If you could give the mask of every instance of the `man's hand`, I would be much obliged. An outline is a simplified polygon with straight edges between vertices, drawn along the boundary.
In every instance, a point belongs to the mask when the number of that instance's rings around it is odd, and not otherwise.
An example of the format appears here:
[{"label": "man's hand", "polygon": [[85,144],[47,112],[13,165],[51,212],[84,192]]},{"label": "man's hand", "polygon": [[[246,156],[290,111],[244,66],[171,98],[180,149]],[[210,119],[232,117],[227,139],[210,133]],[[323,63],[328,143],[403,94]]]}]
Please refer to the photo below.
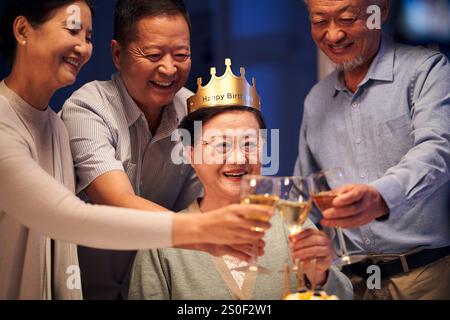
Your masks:
[{"label": "man's hand", "polygon": [[326,227],[332,227],[355,228],[365,225],[389,213],[389,209],[381,195],[374,187],[367,185],[347,185],[337,190],[339,195],[332,202],[333,207],[322,212],[324,219],[321,220],[321,224]]},{"label": "man's hand", "polygon": [[289,236],[291,250],[293,259],[300,259],[304,264],[305,273],[310,282],[314,281],[313,276],[312,261],[315,257],[316,260],[316,278],[315,280],[317,285],[324,285],[327,280],[328,271],[332,264],[333,253],[331,241],[324,232],[314,229],[307,229],[298,234]]}]

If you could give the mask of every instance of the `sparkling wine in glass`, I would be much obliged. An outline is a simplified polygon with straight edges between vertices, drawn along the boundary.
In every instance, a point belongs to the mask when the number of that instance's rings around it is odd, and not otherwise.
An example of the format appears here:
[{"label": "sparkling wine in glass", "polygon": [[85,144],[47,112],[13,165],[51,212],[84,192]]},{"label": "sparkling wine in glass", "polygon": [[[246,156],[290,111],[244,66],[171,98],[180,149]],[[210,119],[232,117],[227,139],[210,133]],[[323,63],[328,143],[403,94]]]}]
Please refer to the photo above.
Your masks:
[{"label": "sparkling wine in glass", "polygon": [[[277,178],[252,175],[247,175],[242,178],[241,183],[241,188],[240,192],[241,198],[241,204],[250,204],[266,206],[274,208],[279,200],[279,182]],[[234,270],[241,271],[251,271],[263,274],[268,274],[272,271],[262,266],[258,265],[257,258],[258,260],[258,240],[253,243],[252,257],[249,266],[237,268]],[[247,219],[263,221],[268,223],[269,218],[265,215],[260,215],[253,213],[248,213],[246,216]]]},{"label": "sparkling wine in glass", "polygon": [[[337,190],[335,189],[345,184],[347,180],[345,176],[344,169],[338,167],[321,171],[316,173],[311,176],[312,182],[312,199],[317,208],[322,212],[332,207],[333,200],[339,195]],[[346,244],[342,228],[337,226],[336,232],[340,249],[340,254],[334,262],[335,265],[339,267],[350,264],[355,263],[364,259],[366,255],[349,255]]]},{"label": "sparkling wine in glass", "polygon": [[293,235],[301,232],[302,228],[308,217],[311,207],[311,202],[307,201],[303,202],[297,202],[286,200],[280,200],[278,203],[277,208],[289,230],[289,233]]},{"label": "sparkling wine in glass", "polygon": [[[307,178],[297,177],[282,177],[280,180],[280,199],[277,205],[277,210],[287,227],[290,235],[299,234],[303,229],[304,225],[307,220],[312,204],[310,194],[311,184],[311,180]],[[297,272],[298,286],[298,291],[305,290],[304,278],[303,263],[299,258],[294,261],[294,266],[293,271]],[[315,288],[315,278],[312,282]]]}]

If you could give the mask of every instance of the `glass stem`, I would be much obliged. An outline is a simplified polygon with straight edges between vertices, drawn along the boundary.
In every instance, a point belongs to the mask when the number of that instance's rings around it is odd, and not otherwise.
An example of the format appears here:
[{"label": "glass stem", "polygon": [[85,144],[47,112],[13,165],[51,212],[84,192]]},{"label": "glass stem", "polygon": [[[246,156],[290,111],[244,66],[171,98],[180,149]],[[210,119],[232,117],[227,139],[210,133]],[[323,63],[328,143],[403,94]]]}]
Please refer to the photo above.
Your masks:
[{"label": "glass stem", "polygon": [[344,238],[343,231],[341,227],[337,227],[336,229],[338,238],[339,244],[341,251],[341,258],[346,259],[348,259],[348,249],[347,251],[346,243]]},{"label": "glass stem", "polygon": [[316,290],[316,285],[317,269],[316,271],[317,264],[317,260],[318,259],[314,258],[311,263],[312,263],[312,267],[313,273],[312,271],[311,287],[311,291],[315,292]]},{"label": "glass stem", "polygon": [[283,272],[284,276],[283,292],[282,300],[283,299],[291,293],[290,271],[290,267],[288,262],[286,262]]},{"label": "glass stem", "polygon": [[252,249],[252,253],[250,265],[255,268],[257,268],[258,254],[258,246],[259,242],[260,241],[256,240],[253,242]]},{"label": "glass stem", "polygon": [[299,292],[305,288],[304,277],[304,268],[303,261],[299,260],[301,259],[297,259],[295,260],[295,264],[297,271],[297,291]]}]

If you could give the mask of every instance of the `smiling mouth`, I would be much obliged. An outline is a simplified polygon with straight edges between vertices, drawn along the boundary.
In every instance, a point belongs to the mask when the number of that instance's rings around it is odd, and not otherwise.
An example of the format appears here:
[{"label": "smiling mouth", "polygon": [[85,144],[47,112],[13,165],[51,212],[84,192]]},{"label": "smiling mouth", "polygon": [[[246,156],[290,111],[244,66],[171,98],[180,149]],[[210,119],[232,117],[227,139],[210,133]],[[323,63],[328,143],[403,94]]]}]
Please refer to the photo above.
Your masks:
[{"label": "smiling mouth", "polygon": [[245,175],[249,173],[246,171],[242,171],[240,172],[224,172],[223,175],[227,178],[241,178]]},{"label": "smiling mouth", "polygon": [[175,81],[166,82],[154,81],[150,81],[153,85],[159,88],[163,89],[167,89],[173,87],[175,83]]},{"label": "smiling mouth", "polygon": [[78,71],[80,69],[81,63],[79,59],[65,57],[64,56],[63,61],[70,65]]},{"label": "smiling mouth", "polygon": [[343,51],[348,48],[352,46],[354,44],[352,43],[343,43],[345,44],[336,45],[332,45],[328,44],[328,46],[331,50],[335,52],[339,52]]}]

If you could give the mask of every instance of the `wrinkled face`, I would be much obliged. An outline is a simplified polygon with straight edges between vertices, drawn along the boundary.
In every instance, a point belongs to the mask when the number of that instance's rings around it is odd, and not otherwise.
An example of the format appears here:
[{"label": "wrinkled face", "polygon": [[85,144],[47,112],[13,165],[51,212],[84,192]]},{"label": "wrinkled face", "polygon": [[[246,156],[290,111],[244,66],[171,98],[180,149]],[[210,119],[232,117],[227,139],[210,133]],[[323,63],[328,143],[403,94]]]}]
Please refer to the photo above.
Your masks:
[{"label": "wrinkled face", "polygon": [[372,1],[364,0],[310,0],[308,5],[311,21],[312,37],[318,47],[335,63],[341,66],[345,70],[351,70],[366,64],[370,64],[371,60],[376,54],[378,50],[381,34],[381,29],[368,30],[367,21],[369,17],[367,13],[367,9],[372,3]]},{"label": "wrinkled face", "polygon": [[[36,28],[31,27],[26,35],[26,45],[18,44],[20,50],[25,50],[25,55],[28,59],[28,71],[37,78],[48,83],[49,86],[56,89],[73,84],[81,68],[90,58],[93,50],[91,41],[92,31],[92,24],[91,11],[85,2],[81,1],[77,1],[69,5],[56,9],[52,18]],[[73,21],[74,17],[72,11],[68,11],[69,7],[74,5],[79,8],[80,28],[74,27]]]},{"label": "wrinkled face", "polygon": [[260,174],[261,168],[259,151],[261,150],[262,144],[259,133],[260,127],[256,118],[252,113],[244,111],[227,111],[216,116],[204,124],[202,128],[202,139],[196,142],[195,146],[191,151],[191,155],[192,165],[204,187],[205,193],[205,197],[209,197],[215,199],[226,199],[231,203],[238,203],[240,200],[240,184],[242,176],[246,174]]},{"label": "wrinkled face", "polygon": [[137,36],[126,48],[113,40],[113,56],[115,64],[119,71],[129,94],[141,108],[160,108],[169,104],[173,101],[175,95],[184,85],[188,78],[191,66],[190,53],[190,34],[188,24],[182,15],[163,15],[143,18],[136,23]]}]

